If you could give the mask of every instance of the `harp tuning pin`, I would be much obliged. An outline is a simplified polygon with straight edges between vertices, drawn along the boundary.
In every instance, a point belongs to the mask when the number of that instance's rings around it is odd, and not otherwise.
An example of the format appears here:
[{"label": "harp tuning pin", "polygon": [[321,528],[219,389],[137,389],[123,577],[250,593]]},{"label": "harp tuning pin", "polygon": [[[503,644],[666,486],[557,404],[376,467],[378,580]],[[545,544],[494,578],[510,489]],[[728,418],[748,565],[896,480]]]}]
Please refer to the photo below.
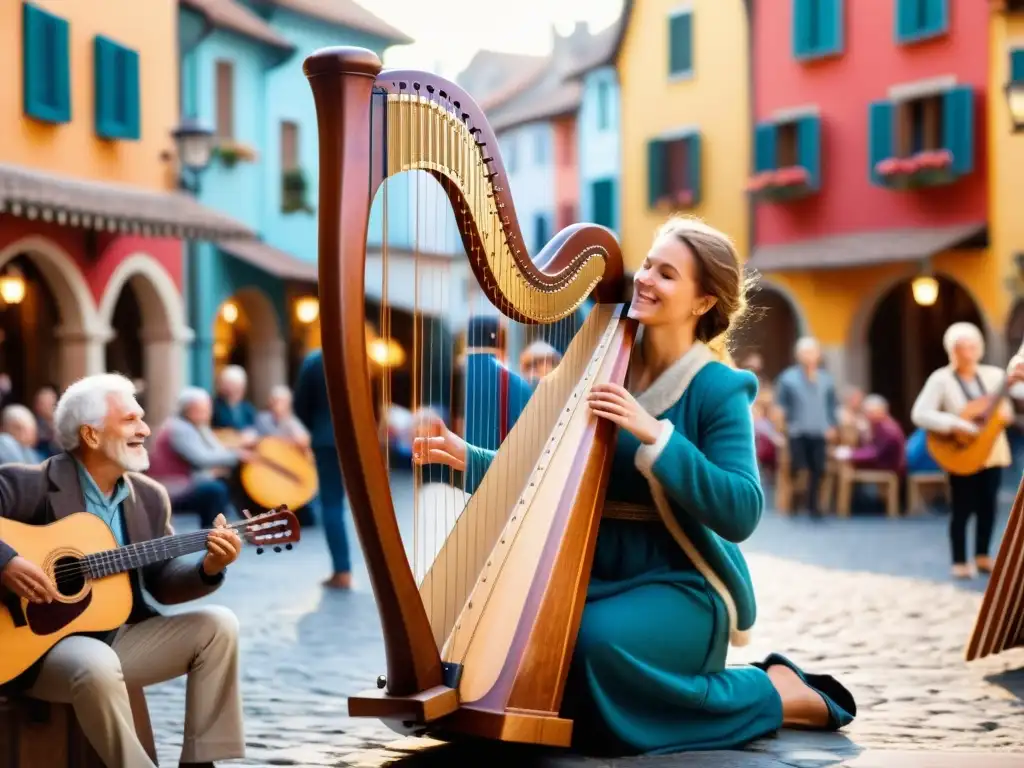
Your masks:
[{"label": "harp tuning pin", "polygon": [[276,553],[280,553],[282,551],[282,547],[280,546],[275,546],[274,548],[274,552]]},{"label": "harp tuning pin", "polygon": [[262,547],[258,547],[256,551],[257,555],[259,555],[263,554],[264,550],[264,548]]},{"label": "harp tuning pin", "polygon": [[290,551],[293,549],[293,545],[290,543],[289,543],[285,545],[284,549]]},{"label": "harp tuning pin", "polygon": [[387,683],[385,675],[379,675],[376,682],[378,689],[384,689]]}]

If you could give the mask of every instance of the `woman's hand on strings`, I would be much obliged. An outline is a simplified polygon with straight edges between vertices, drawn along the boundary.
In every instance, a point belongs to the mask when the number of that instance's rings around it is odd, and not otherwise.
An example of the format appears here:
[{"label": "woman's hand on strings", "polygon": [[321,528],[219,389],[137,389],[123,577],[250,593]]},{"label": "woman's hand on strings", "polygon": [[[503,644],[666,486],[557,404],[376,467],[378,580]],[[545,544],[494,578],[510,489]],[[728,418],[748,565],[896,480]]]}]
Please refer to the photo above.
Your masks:
[{"label": "woman's hand on strings", "polygon": [[426,417],[418,424],[412,444],[412,452],[413,462],[418,465],[435,464],[443,464],[459,471],[465,470],[467,450],[465,441],[449,429],[442,419],[435,417]]},{"label": "woman's hand on strings", "polygon": [[631,433],[644,444],[654,444],[661,431],[661,426],[655,417],[648,413],[623,386],[610,383],[594,385],[588,396],[588,402],[593,413],[614,423]]}]

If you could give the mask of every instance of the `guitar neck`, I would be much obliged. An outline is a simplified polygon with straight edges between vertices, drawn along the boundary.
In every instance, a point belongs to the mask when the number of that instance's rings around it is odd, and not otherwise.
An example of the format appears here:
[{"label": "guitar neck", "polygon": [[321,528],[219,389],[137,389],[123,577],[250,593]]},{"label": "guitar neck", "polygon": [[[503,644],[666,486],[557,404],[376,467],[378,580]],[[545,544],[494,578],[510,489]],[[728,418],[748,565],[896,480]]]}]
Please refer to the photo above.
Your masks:
[{"label": "guitar neck", "polygon": [[[90,578],[101,578],[141,568],[205,550],[208,531],[203,530],[153,539],[87,555],[84,560]],[[244,527],[250,521],[240,521],[228,525],[228,529]]]}]

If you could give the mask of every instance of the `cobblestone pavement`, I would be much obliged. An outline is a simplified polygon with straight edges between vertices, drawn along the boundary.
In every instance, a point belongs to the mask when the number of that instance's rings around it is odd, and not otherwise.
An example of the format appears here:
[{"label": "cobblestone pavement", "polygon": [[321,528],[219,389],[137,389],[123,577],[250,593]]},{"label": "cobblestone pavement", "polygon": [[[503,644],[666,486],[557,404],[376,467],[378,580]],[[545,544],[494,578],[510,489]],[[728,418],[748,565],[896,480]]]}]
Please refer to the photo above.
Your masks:
[{"label": "cobblestone pavement", "polygon": [[[770,513],[746,549],[759,594],[759,619],[751,646],[733,652],[732,664],[758,659],[773,650],[784,653],[806,669],[836,674],[853,692],[860,708],[856,722],[842,734],[786,732],[752,745],[749,751],[615,761],[615,766],[839,766],[874,768],[883,766],[1024,765],[1024,648],[968,665],[963,662],[963,649],[980,602],[981,579],[964,585],[949,582],[944,518],[824,520],[784,519]],[[292,552],[257,554],[247,551],[213,601],[231,606],[240,617],[248,757],[243,765],[272,766],[480,765],[495,759],[460,746],[423,751],[426,744],[403,741],[377,722],[348,719],[344,697],[372,685],[385,668],[377,614],[357,555],[357,588],[348,594],[326,593],[318,584],[328,571],[328,557],[319,529],[305,529],[303,541]],[[148,690],[162,765],[176,765],[183,718],[184,682],[174,681]],[[504,764],[577,765],[581,759],[544,757],[532,752]],[[951,763],[934,756],[932,752],[950,752]],[[178,528],[192,527],[186,518]]]}]

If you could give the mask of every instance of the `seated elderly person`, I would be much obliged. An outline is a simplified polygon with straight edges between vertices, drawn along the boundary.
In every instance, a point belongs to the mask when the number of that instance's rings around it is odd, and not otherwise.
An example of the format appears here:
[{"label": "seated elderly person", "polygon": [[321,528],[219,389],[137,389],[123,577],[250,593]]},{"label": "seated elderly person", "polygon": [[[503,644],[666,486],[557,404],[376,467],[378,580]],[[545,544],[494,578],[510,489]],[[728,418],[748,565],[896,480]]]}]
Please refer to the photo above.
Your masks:
[{"label": "seated elderly person", "polygon": [[213,402],[212,427],[216,429],[232,429],[255,436],[257,411],[254,405],[245,398],[248,383],[245,369],[237,365],[228,365],[218,374],[216,386],[217,394]]},{"label": "seated elderly person", "polygon": [[550,344],[542,340],[537,340],[526,347],[520,356],[520,368],[522,376],[531,386],[535,385],[558,365],[561,359],[561,354]]},{"label": "seated elderly person", "polygon": [[207,528],[217,516],[229,508],[235,468],[250,455],[246,448],[230,449],[221,444],[210,427],[213,406],[211,398],[205,390],[195,387],[187,387],[179,396],[177,414],[167,419],[157,435],[151,453],[150,475],[166,487],[171,500],[173,512],[191,512],[199,515],[202,525]]},{"label": "seated elderly person", "polygon": [[862,410],[870,431],[868,441],[858,447],[840,446],[834,450],[835,458],[842,461],[850,461],[857,469],[871,469],[892,471],[904,475],[906,468],[906,437],[902,428],[890,414],[887,401],[879,395],[873,394],[864,399]]},{"label": "seated elderly person", "polygon": [[275,436],[290,440],[303,449],[310,447],[310,436],[309,432],[299,419],[293,413],[293,396],[290,388],[284,385],[279,385],[272,388],[268,401],[268,408],[257,415],[255,423],[255,430],[262,436]]},{"label": "seated elderly person", "polygon": [[0,417],[0,464],[18,463],[29,464],[38,464],[44,459],[35,449],[38,439],[38,430],[35,416],[27,407],[17,404],[5,406]]}]

